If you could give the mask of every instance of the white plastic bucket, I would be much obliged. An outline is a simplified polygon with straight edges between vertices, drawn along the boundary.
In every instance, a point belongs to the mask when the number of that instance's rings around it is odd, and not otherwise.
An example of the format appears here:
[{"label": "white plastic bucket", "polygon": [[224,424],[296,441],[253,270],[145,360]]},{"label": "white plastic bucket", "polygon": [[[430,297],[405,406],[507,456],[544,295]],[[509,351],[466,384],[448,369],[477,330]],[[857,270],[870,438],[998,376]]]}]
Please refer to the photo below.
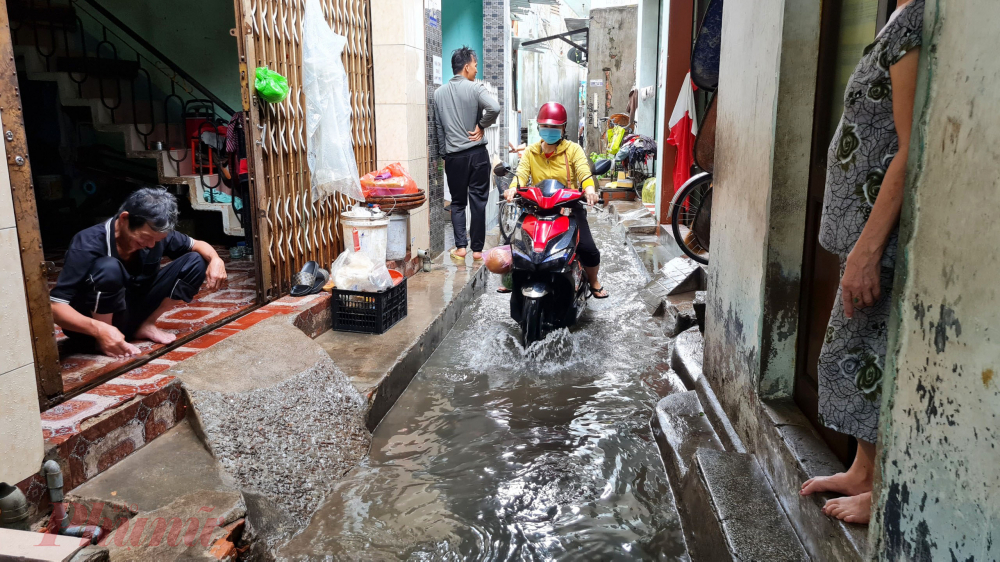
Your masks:
[{"label": "white plastic bucket", "polygon": [[388,234],[386,260],[400,260],[406,257],[408,214],[392,214],[389,218]]},{"label": "white plastic bucket", "polygon": [[386,262],[388,227],[390,221],[383,212],[374,213],[366,208],[356,206],[350,210],[342,213],[341,220],[345,252],[355,252],[355,241],[360,245],[360,251],[368,256],[376,264]]}]

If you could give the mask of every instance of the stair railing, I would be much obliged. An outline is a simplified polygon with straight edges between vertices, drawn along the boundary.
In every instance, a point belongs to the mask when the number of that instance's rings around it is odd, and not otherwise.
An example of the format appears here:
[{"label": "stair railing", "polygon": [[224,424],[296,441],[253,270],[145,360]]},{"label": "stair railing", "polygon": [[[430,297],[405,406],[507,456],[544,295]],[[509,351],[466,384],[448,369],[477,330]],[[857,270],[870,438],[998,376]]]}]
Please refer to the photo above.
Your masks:
[{"label": "stair railing", "polygon": [[[81,98],[85,98],[85,84],[92,79],[97,82],[98,98],[114,123],[128,116],[145,150],[164,150],[179,177],[183,163],[189,158],[202,186],[209,190],[210,202],[215,203],[215,191],[222,182],[221,169],[213,185],[206,182],[204,157],[216,149],[205,144],[200,134],[207,129],[220,134],[234,112],[232,108],[95,0],[42,1],[14,0],[8,3],[14,45],[33,45],[48,71],[66,72]],[[198,106],[201,110],[196,119],[200,121],[191,137],[186,126],[190,108]],[[131,104],[131,115],[120,115],[126,90]],[[192,154],[192,140],[196,140],[195,150]]]}]

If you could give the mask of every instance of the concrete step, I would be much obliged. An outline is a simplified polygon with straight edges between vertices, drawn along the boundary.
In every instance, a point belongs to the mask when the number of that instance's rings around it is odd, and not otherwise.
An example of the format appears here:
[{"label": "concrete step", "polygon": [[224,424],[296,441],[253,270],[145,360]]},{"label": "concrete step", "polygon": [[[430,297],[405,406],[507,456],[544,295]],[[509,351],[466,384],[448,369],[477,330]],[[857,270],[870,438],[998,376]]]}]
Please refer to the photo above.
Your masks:
[{"label": "concrete step", "polygon": [[821,508],[825,501],[835,496],[828,493],[804,497],[798,493],[801,483],[813,477],[828,475],[843,471],[845,467],[830,450],[812,424],[791,400],[766,402],[761,405],[762,414],[768,422],[761,433],[762,447],[766,452],[758,457],[767,472],[782,505],[790,516],[792,523],[805,547],[815,560],[846,562],[867,559],[867,528],[831,518],[822,513]]},{"label": "concrete step", "polygon": [[808,556],[775,496],[763,472],[752,455],[728,452],[704,448],[697,451],[695,455],[699,474],[710,498],[717,519],[722,529],[726,545],[734,560],[786,562],[811,560]]},{"label": "concrete step", "polygon": [[763,472],[752,455],[735,452],[727,452],[707,416],[696,392],[689,391],[666,396],[658,403],[651,423],[676,500],[686,544],[693,561],[750,560],[809,560]]},{"label": "concrete step", "polygon": [[[85,509],[88,513],[74,513],[80,520],[97,519],[93,511],[108,505],[121,505],[132,515],[116,522],[105,542],[113,560],[183,559],[188,560],[214,560],[207,551],[215,542],[227,534],[226,527],[245,517],[246,509],[242,495],[196,434],[188,421],[184,420],[158,438],[93,479],[74,489],[67,497],[76,510]],[[193,521],[197,521],[195,535],[199,538],[188,545],[170,546],[167,540],[155,540],[156,535],[165,535],[164,530],[157,531],[155,522],[161,518],[166,521],[182,520],[189,534]]]},{"label": "concrete step", "polygon": [[[760,427],[756,456],[767,474],[780,503],[789,515],[791,522],[805,547],[814,559],[844,562],[864,559],[867,548],[867,529],[827,517],[820,509],[825,501],[833,496],[826,494],[804,497],[797,494],[801,483],[814,476],[829,475],[845,469],[796,405],[790,401],[762,403],[758,417],[769,422]],[[703,345],[702,335],[696,327],[678,336],[672,353],[671,366],[688,388],[696,391],[708,418],[727,451],[746,452],[746,448],[735,431],[702,371]]]},{"label": "concrete step", "polygon": [[688,389],[696,391],[705,409],[706,416],[718,434],[726,450],[738,452],[746,452],[746,448],[730,422],[708,381],[703,375],[704,342],[702,333],[696,326],[682,333],[676,338],[671,357],[671,365]]},{"label": "concrete step", "polygon": [[667,396],[658,402],[651,423],[658,447],[673,491],[686,545],[692,560],[720,561],[732,559],[725,545],[721,526],[710,523],[716,520],[706,488],[702,485],[697,472],[696,454],[699,449],[723,451],[722,444],[708,420],[695,392],[688,391]]}]

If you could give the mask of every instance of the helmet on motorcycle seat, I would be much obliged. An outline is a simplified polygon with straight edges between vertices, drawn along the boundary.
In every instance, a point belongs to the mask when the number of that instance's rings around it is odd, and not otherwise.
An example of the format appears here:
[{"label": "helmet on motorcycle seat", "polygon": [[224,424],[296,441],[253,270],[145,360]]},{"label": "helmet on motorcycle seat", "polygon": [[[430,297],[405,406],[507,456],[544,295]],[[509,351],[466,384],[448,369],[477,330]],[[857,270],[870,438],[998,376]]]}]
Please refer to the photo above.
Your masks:
[{"label": "helmet on motorcycle seat", "polygon": [[566,109],[562,104],[555,102],[548,102],[539,109],[537,120],[538,125],[561,126],[566,124],[568,119]]}]

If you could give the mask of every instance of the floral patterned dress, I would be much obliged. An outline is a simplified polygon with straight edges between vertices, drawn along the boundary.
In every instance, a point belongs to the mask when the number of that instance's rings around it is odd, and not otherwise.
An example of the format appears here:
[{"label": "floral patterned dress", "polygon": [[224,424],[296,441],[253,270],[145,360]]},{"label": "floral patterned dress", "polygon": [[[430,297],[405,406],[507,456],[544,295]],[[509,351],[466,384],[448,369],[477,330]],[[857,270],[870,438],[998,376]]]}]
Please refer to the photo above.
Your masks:
[{"label": "floral patterned dress", "polygon": [[[892,89],[889,71],[909,50],[921,46],[925,0],[914,0],[899,11],[865,52],[850,79],[845,93],[844,113],[831,144],[828,156],[828,168],[819,240],[823,247],[840,256],[842,276],[847,258],[866,225],[888,167],[899,148],[893,114]],[[872,306],[855,310],[854,318],[846,319],[840,290],[836,298],[819,360],[819,420],[827,427],[871,443],[876,441],[882,389],[882,377],[887,345],[887,334],[898,234],[894,229],[882,258],[881,287],[883,296]]]}]

